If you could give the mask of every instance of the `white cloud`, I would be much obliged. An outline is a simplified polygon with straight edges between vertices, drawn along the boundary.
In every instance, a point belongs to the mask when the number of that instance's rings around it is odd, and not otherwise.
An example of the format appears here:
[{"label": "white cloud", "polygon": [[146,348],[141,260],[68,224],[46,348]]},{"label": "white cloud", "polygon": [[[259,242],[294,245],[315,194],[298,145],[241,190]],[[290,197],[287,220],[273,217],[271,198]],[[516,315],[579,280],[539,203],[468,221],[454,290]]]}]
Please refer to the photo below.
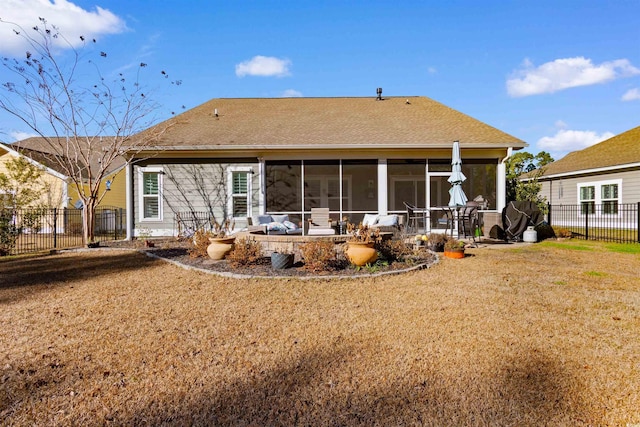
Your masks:
[{"label": "white cloud", "polygon": [[612,132],[606,132],[599,134],[593,131],[582,131],[561,129],[553,136],[549,136],[539,139],[536,145],[538,149],[550,152],[555,159],[559,158],[559,154],[563,155],[569,152],[579,150],[601,142],[614,136]]},{"label": "white cloud", "polygon": [[293,89],[287,89],[282,93],[282,97],[302,97],[303,95],[301,92]]},{"label": "white cloud", "polygon": [[9,132],[9,134],[15,141],[19,141],[25,139],[38,136],[37,134],[24,132],[20,131],[13,131]]},{"label": "white cloud", "polygon": [[634,88],[629,90],[622,96],[621,100],[623,101],[627,101],[640,100],[640,89],[638,88]]},{"label": "white cloud", "polygon": [[[122,19],[106,9],[96,6],[94,10],[86,10],[67,0],[37,0],[2,0],[2,10],[0,17],[4,22],[18,24],[25,34],[34,34],[33,27],[37,26],[42,27],[39,17],[46,19],[48,25],[57,27],[67,41],[77,46],[81,43],[80,36],[91,39],[107,34],[116,34],[127,30],[126,24]],[[21,56],[29,47],[24,38],[15,34],[13,25],[0,23],[0,40],[1,38],[0,51],[5,54]],[[64,48],[69,46],[62,40],[58,38],[58,47]]]},{"label": "white cloud", "polygon": [[428,71],[429,74],[435,74],[437,73],[437,69],[434,67],[428,67],[427,71]]},{"label": "white cloud", "polygon": [[289,68],[291,64],[291,61],[287,59],[281,59],[274,57],[267,57],[258,55],[249,60],[237,64],[235,68],[235,72],[238,77],[251,76],[269,76],[282,77],[291,75]]},{"label": "white cloud", "polygon": [[580,57],[559,59],[534,67],[530,60],[525,60],[521,69],[516,71],[514,78],[508,79],[506,83],[508,94],[513,97],[521,97],[546,93],[552,93],[569,88],[603,83],[624,77],[640,74],[640,69],[636,68],[625,58],[593,65],[591,59]]}]

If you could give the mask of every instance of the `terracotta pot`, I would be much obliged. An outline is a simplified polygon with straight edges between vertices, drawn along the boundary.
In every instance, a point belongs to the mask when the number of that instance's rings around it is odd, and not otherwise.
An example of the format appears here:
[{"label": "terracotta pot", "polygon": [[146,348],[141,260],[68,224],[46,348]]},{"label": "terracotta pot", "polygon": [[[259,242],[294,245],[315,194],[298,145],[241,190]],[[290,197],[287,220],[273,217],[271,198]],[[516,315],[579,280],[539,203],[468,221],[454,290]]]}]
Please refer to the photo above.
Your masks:
[{"label": "terracotta pot", "polygon": [[461,250],[445,250],[444,252],[444,256],[450,258],[457,259],[461,259],[465,257],[465,253],[463,249]]},{"label": "terracotta pot", "polygon": [[210,258],[214,260],[222,260],[233,248],[235,237],[226,237],[222,238],[209,238],[211,243],[207,248],[207,252]]},{"label": "terracotta pot", "polygon": [[375,262],[377,258],[377,252],[374,248],[374,242],[367,243],[361,242],[347,242],[347,249],[345,252],[348,258],[351,263],[357,266],[363,266]]}]

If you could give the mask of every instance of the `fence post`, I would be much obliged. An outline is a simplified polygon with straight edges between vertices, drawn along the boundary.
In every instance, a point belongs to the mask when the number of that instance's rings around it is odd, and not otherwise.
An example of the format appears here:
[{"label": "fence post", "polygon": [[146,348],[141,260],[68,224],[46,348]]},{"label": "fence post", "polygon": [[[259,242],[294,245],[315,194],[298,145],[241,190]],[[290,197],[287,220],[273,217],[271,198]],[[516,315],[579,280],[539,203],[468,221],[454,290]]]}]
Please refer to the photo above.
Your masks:
[{"label": "fence post", "polygon": [[57,247],[57,208],[53,208],[53,246],[55,250]]},{"label": "fence post", "polygon": [[552,225],[551,219],[552,217],[552,207],[551,203],[548,202],[547,205],[548,214],[547,215],[547,221],[550,226]]},{"label": "fence post", "polygon": [[[590,210],[587,206],[585,217],[585,240],[588,240],[589,238],[589,221],[588,221],[590,213]],[[594,208],[594,214],[595,212],[595,206]]]},{"label": "fence post", "polygon": [[636,208],[637,227],[637,242],[640,243],[640,202],[638,202]]}]

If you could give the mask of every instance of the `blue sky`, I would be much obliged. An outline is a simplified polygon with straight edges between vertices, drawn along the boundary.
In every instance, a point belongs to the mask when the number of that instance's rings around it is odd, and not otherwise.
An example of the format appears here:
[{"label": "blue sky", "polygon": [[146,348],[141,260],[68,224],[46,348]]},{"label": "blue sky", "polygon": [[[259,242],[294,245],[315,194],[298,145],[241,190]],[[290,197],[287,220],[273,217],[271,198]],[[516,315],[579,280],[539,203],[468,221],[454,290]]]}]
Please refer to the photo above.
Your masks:
[{"label": "blue sky", "polygon": [[[640,0],[598,1],[264,1],[242,1],[0,0],[0,18],[30,27],[42,16],[72,37],[81,34],[98,40],[99,49],[109,53],[109,72],[141,62],[165,71],[182,85],[157,85],[154,96],[161,103],[160,118],[218,97],[349,96],[375,96],[375,89],[382,86],[385,96],[425,95],[526,141],[532,154],[545,149],[557,159],[570,151],[580,149],[640,125]],[[9,143],[27,134],[29,130],[0,113],[0,139]],[[12,45],[8,27],[0,24],[0,55],[23,53],[24,47]],[[0,70],[0,80],[7,81],[6,70]]]}]

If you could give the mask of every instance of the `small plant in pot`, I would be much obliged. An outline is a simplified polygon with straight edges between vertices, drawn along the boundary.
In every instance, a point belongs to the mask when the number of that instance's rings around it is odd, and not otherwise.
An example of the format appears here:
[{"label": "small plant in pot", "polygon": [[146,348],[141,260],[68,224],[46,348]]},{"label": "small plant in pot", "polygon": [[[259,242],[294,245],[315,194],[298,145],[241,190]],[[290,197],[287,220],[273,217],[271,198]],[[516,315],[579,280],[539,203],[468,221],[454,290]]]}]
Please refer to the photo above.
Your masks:
[{"label": "small plant in pot", "polygon": [[234,228],[235,223],[227,219],[221,223],[215,222],[214,221],[212,235],[209,239],[211,243],[207,248],[207,252],[210,258],[214,260],[222,260],[233,248],[235,237],[229,235]]},{"label": "small plant in pot", "polygon": [[431,233],[427,235],[427,248],[435,252],[444,252],[446,242],[449,240],[445,234],[437,233]]},{"label": "small plant in pot", "polygon": [[363,266],[375,262],[377,258],[377,251],[374,246],[382,240],[379,229],[371,230],[366,226],[360,223],[357,227],[352,224],[347,224],[347,231],[349,235],[349,238],[346,243],[347,247],[345,253],[350,262],[357,266]]},{"label": "small plant in pot", "polygon": [[452,238],[448,238],[444,245],[444,256],[451,258],[464,258],[465,246],[464,241],[459,240]]}]

